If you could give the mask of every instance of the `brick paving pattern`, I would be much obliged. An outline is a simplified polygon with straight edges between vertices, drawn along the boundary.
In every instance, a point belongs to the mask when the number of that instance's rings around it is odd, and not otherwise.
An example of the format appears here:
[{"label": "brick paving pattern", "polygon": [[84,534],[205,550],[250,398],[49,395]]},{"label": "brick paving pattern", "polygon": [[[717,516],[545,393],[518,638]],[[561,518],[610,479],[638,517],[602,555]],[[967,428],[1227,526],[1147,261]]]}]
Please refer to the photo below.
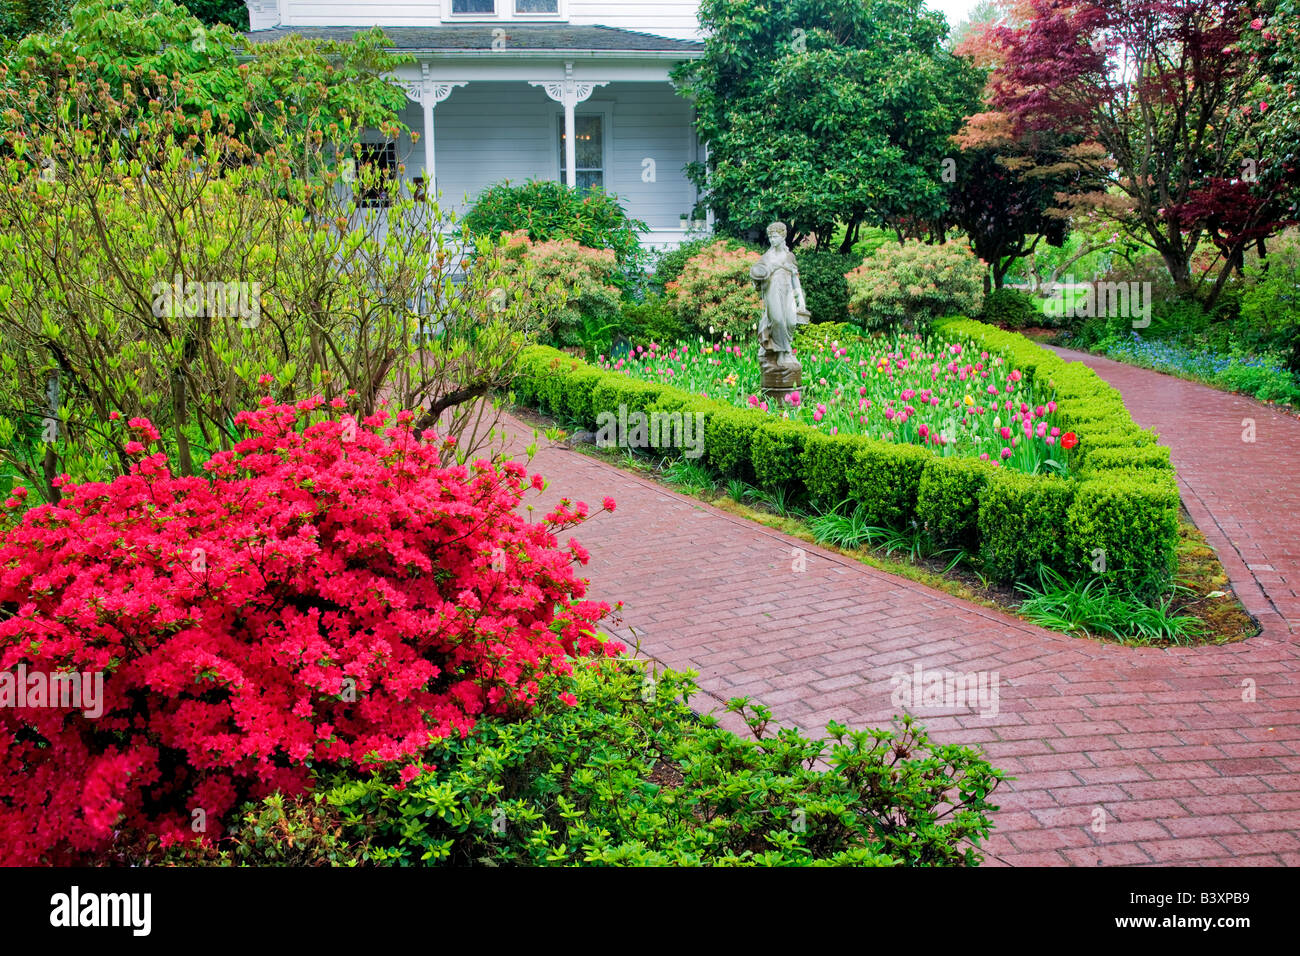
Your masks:
[{"label": "brick paving pattern", "polygon": [[[611,494],[619,508],[584,525],[575,535],[590,551],[591,597],[625,604],[614,633],[672,668],[697,670],[701,689],[716,702],[745,694],[770,707],[778,721],[818,732],[832,719],[856,726],[882,726],[893,716],[891,676],[912,671],[998,672],[1000,692],[996,716],[968,707],[910,707],[937,741],[977,745],[1015,780],[998,788],[994,835],[985,845],[987,865],[1300,864],[1300,691],[1296,630],[1300,622],[1300,479],[1300,421],[1244,399],[1105,359],[1062,353],[1083,360],[1121,390],[1135,418],[1171,447],[1190,514],[1220,554],[1242,601],[1264,626],[1258,638],[1225,647],[1150,649],[1120,647],[1049,632],[764,528],[562,447],[544,447],[531,466],[552,482],[546,499],[563,495],[593,503]],[[1256,442],[1242,442],[1244,418],[1254,418]],[[793,571],[795,548],[805,551],[805,572]]]}]

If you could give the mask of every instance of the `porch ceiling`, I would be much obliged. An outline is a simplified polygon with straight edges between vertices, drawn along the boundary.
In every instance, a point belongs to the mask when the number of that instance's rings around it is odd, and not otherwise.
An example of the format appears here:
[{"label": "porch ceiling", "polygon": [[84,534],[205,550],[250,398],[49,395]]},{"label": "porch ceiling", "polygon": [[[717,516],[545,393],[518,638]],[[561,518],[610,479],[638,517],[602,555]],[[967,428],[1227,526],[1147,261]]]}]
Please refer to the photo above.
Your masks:
[{"label": "porch ceiling", "polygon": [[[404,52],[465,53],[494,52],[495,31],[504,27],[511,54],[577,53],[582,52],[649,54],[691,58],[703,54],[703,43],[667,38],[618,28],[599,26],[573,26],[562,24],[512,24],[475,24],[422,27],[385,26],[384,31],[392,43],[391,49]],[[347,26],[280,26],[244,34],[252,43],[271,42],[293,35],[330,41],[348,42],[365,28]]]}]

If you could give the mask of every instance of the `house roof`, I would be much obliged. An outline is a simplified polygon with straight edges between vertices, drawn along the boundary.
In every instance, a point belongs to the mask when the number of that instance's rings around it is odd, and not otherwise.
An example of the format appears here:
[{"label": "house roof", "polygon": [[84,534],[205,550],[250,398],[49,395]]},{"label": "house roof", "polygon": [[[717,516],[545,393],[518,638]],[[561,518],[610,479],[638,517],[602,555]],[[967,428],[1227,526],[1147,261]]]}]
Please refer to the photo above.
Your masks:
[{"label": "house roof", "polygon": [[[703,53],[703,44],[699,42],[667,38],[624,29],[602,26],[574,26],[563,24],[471,24],[428,27],[384,26],[383,30],[392,43],[391,49],[404,52],[467,53],[493,52],[494,30],[505,28],[509,52],[517,54],[596,52],[606,53],[665,54],[690,57]],[[248,40],[255,43],[270,42],[292,35],[324,40],[347,42],[366,28],[350,26],[279,26],[245,33]]]}]

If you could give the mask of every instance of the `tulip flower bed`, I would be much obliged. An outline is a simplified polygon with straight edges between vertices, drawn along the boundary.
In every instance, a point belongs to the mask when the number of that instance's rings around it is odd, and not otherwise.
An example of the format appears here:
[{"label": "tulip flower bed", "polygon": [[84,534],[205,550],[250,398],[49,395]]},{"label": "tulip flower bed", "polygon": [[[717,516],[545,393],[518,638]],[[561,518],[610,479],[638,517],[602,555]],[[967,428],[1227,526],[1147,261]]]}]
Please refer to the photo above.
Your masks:
[{"label": "tulip flower bed", "polygon": [[1077,443],[1077,436],[1056,424],[1057,403],[1051,381],[1036,385],[1001,355],[991,354],[972,339],[905,334],[887,338],[808,341],[811,347],[796,351],[804,370],[804,387],[773,407],[753,390],[760,379],[756,346],[725,339],[717,344],[700,339],[668,346],[638,346],[625,357],[599,361],[601,368],[646,381],[661,382],[697,394],[742,407],[749,406],[781,419],[799,421],[830,435],[861,433],[884,441],[922,445],[939,455],[977,458],[1024,473],[1067,470],[1067,454]]}]

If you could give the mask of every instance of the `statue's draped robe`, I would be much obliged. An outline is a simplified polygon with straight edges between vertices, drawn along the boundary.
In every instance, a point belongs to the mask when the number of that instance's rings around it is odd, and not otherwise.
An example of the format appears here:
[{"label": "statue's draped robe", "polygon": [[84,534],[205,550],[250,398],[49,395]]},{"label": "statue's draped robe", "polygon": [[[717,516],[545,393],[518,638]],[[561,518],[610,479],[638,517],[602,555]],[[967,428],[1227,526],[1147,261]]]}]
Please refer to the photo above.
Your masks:
[{"label": "statue's draped robe", "polygon": [[794,253],[787,249],[776,251],[769,248],[762,256],[754,272],[767,273],[762,288],[763,310],[758,329],[759,344],[766,350],[782,353],[792,351],[792,338],[798,319],[794,283],[797,270]]}]

